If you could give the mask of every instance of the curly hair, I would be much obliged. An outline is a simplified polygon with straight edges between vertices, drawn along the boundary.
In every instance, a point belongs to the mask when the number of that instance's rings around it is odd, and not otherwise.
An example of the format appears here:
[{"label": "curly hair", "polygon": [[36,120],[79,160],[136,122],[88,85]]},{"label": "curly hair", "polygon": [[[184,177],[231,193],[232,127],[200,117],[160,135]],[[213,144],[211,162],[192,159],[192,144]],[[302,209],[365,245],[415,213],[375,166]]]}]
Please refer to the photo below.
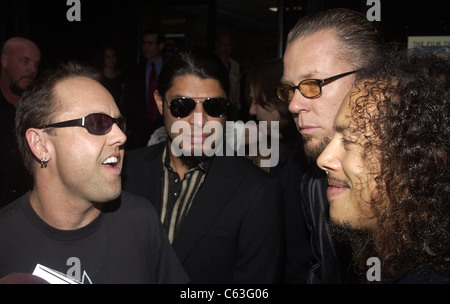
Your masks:
[{"label": "curly hair", "polygon": [[[352,116],[350,128],[352,132],[364,132],[365,137],[363,158],[370,162],[369,157],[375,153],[380,165],[380,172],[376,178],[378,193],[371,199],[371,205],[380,226],[372,232],[373,243],[375,252],[364,252],[380,258],[383,279],[394,279],[403,274],[429,266],[436,272],[450,274],[450,168],[449,164],[450,138],[450,66],[448,62],[429,54],[400,50],[396,47],[388,46],[379,60],[359,73],[356,80],[361,90],[354,95],[356,106],[352,108]],[[364,260],[368,257],[359,257]]]}]

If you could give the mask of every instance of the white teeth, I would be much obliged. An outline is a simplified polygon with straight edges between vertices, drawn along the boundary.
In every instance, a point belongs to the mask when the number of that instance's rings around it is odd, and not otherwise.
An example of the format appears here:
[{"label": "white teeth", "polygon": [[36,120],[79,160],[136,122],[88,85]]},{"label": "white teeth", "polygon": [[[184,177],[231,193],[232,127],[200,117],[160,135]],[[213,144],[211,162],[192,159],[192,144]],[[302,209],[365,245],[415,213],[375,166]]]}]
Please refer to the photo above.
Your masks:
[{"label": "white teeth", "polygon": [[114,164],[118,162],[118,158],[116,157],[110,157],[104,161],[103,164],[110,164],[114,163]]}]

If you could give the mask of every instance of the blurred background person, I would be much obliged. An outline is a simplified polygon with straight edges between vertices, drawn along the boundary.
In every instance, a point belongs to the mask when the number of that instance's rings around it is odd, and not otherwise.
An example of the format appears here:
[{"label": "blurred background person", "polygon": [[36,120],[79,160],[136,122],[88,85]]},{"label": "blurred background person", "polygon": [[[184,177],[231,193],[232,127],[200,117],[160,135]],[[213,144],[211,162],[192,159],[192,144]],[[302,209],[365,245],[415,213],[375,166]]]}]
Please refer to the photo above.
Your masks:
[{"label": "blurred background person", "polygon": [[[283,71],[283,60],[278,58],[269,60],[259,65],[252,70],[247,77],[247,87],[246,89],[249,106],[249,115],[255,118],[257,122],[267,121],[267,137],[273,136],[279,139],[280,153],[280,160],[277,166],[263,169],[271,173],[276,176],[282,169],[287,159],[297,146],[301,146],[302,138],[298,131],[287,104],[280,102],[276,94],[276,87],[282,84],[280,81]],[[279,126],[277,134],[271,134],[271,129],[272,122],[277,122]],[[249,156],[256,165],[260,165],[259,159],[261,155],[255,157]]]},{"label": "blurred background person", "polygon": [[[250,71],[246,79],[246,89],[249,106],[249,114],[259,122],[267,121],[267,143],[272,143],[270,137],[279,141],[279,163],[273,167],[261,167],[266,171],[281,181],[283,192],[283,204],[285,220],[285,241],[286,247],[284,265],[284,282],[289,283],[305,283],[311,252],[306,226],[300,202],[300,180],[308,160],[304,153],[301,135],[298,131],[287,104],[280,101],[276,94],[276,88],[281,85],[281,78],[283,74],[283,61],[279,58],[275,58],[258,65]],[[253,161],[255,165],[260,166],[261,155],[252,156],[246,155]],[[279,125],[278,131],[275,135],[271,133],[271,125],[275,122]],[[249,138],[247,143],[252,144],[258,139]]]},{"label": "blurred background person", "polygon": [[230,81],[230,90],[229,99],[231,104],[231,108],[229,114],[228,120],[238,120],[239,112],[241,108],[241,102],[240,97],[241,93],[241,89],[240,85],[241,81],[240,65],[236,60],[231,57],[231,53],[233,48],[232,38],[230,34],[226,33],[221,33],[217,38],[215,45],[215,52],[227,69],[229,75]]},{"label": "blurred background person", "polygon": [[1,56],[0,85],[0,139],[1,143],[0,154],[0,207],[10,203],[31,188],[32,184],[32,178],[26,171],[19,153],[15,137],[15,116],[17,104],[23,92],[33,84],[38,73],[38,69],[41,58],[41,53],[39,48],[34,42],[22,37],[13,37],[6,41],[2,47]]},{"label": "blurred background person", "polygon": [[118,53],[117,48],[111,45],[106,45],[102,50],[100,56],[100,64],[98,68],[102,76],[100,81],[110,93],[113,97],[116,103],[120,110],[122,110],[122,98],[125,82],[125,75],[123,72],[120,61],[120,57]]},{"label": "blurred background person", "polygon": [[162,53],[165,45],[165,34],[155,29],[149,29],[144,32],[142,36],[141,45],[142,61],[133,67],[127,72],[123,100],[123,109],[124,115],[127,120],[128,134],[128,140],[126,144],[126,149],[138,148],[146,146],[153,132],[163,125],[162,120],[162,116],[159,114],[153,94],[156,89],[157,82],[164,60]]}]

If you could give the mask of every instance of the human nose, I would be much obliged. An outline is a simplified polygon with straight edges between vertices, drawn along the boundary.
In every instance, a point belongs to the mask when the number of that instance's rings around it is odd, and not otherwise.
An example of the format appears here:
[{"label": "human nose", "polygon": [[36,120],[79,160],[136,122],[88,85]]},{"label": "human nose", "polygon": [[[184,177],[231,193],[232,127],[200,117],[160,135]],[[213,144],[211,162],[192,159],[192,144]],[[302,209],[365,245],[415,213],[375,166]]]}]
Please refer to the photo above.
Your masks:
[{"label": "human nose", "polygon": [[27,67],[26,67],[29,73],[32,74],[36,74],[38,69],[38,64],[34,62],[31,62],[31,61],[27,63]]},{"label": "human nose", "polygon": [[317,160],[317,165],[328,174],[330,172],[334,172],[338,170],[341,166],[341,162],[340,162],[338,146],[337,140],[333,139],[325,148],[319,156]]},{"label": "human nose", "polygon": [[125,133],[119,127],[116,123],[114,123],[111,130],[109,134],[111,135],[110,137],[111,139],[112,145],[116,145],[120,146],[124,145],[127,139],[127,137]]},{"label": "human nose", "polygon": [[204,124],[206,120],[206,114],[203,108],[203,106],[201,102],[197,102],[197,103],[194,109],[193,114],[190,119],[190,123],[197,127],[203,127]]},{"label": "human nose", "polygon": [[290,103],[289,104],[289,111],[292,113],[309,112],[311,108],[310,105],[311,100],[307,98],[302,95],[298,88],[295,88],[293,97]]}]

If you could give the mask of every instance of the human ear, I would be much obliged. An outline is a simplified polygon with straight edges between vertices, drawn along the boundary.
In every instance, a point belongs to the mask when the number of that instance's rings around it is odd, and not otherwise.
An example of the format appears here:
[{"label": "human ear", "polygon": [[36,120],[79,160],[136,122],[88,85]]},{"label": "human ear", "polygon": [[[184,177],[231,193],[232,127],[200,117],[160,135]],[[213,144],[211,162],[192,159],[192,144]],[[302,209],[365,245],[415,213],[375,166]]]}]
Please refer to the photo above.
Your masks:
[{"label": "human ear", "polygon": [[49,146],[50,142],[47,139],[47,134],[42,130],[34,128],[29,128],[25,134],[28,144],[33,154],[37,159],[41,161],[41,163],[50,161],[51,157]]},{"label": "human ear", "polygon": [[158,110],[161,115],[163,115],[163,101],[161,96],[160,95],[158,90],[155,90],[154,93],[154,98],[157,105]]}]

